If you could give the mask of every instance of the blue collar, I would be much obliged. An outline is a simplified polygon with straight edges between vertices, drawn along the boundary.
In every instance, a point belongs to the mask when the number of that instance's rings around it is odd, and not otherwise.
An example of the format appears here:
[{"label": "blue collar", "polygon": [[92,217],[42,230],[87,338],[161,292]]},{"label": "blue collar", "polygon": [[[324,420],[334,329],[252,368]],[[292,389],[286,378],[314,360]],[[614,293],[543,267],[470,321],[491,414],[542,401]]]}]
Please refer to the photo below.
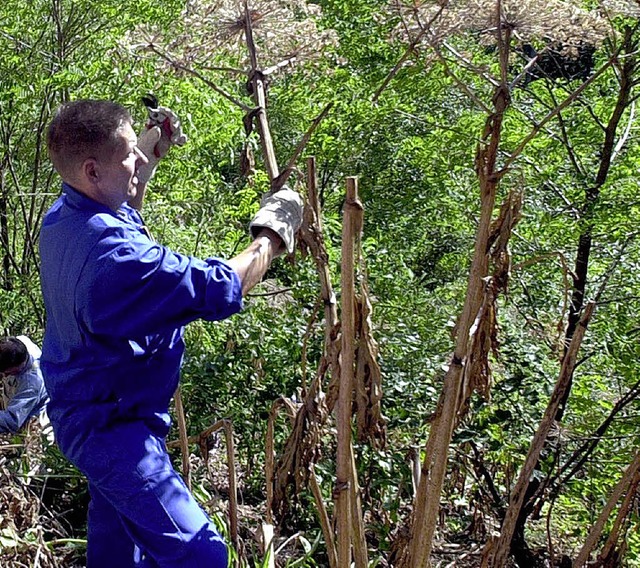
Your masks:
[{"label": "blue collar", "polygon": [[81,210],[110,213],[115,215],[114,211],[105,205],[98,202],[76,189],[64,181],[62,184],[62,190],[66,197],[66,201],[70,206]]},{"label": "blue collar", "polygon": [[62,190],[65,196],[65,200],[68,206],[78,210],[99,213],[106,213],[112,216],[132,221],[137,225],[143,225],[142,221],[138,212],[127,203],[123,203],[117,213],[107,206],[94,200],[65,182],[62,182]]}]

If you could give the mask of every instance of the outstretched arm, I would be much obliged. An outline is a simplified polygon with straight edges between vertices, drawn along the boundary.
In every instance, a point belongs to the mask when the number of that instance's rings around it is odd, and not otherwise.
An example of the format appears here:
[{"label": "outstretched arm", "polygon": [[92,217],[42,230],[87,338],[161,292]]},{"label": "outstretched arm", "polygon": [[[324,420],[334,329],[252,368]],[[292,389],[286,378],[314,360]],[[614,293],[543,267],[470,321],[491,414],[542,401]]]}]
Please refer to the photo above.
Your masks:
[{"label": "outstretched arm", "polygon": [[234,270],[238,275],[242,284],[242,290],[243,296],[256,285],[259,283],[268,269],[273,259],[284,251],[281,240],[274,231],[264,227],[257,235],[251,244],[243,251],[238,255],[234,257],[227,262]]},{"label": "outstretched arm", "polygon": [[290,189],[286,188],[262,199],[261,207],[250,224],[250,231],[254,238],[250,246],[237,256],[227,262],[241,278],[243,295],[260,282],[273,259],[286,251],[292,253],[294,249],[295,235],[302,222],[302,201],[299,195]]}]

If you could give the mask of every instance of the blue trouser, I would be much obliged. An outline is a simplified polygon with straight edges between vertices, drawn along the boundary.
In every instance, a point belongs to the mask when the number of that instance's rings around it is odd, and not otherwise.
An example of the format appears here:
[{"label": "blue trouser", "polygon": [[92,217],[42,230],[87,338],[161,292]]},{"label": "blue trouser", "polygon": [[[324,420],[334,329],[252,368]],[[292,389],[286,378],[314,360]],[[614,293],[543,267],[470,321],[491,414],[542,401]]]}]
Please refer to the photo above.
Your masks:
[{"label": "blue trouser", "polygon": [[156,436],[141,422],[128,422],[89,436],[82,446],[81,455],[73,460],[88,479],[91,497],[88,520],[87,568],[227,568],[227,547],[209,518],[197,503],[171,464],[162,438]]}]

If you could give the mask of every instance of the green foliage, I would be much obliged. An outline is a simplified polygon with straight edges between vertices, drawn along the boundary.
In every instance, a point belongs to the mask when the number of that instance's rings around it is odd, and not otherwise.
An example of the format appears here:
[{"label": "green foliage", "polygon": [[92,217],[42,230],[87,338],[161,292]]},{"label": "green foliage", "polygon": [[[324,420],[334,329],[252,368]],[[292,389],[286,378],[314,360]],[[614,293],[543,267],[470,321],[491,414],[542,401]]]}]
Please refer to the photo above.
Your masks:
[{"label": "green foliage", "polygon": [[[463,83],[487,105],[494,90],[468,66],[416,65],[412,58],[374,98],[407,46],[388,38],[399,17],[383,14],[383,1],[321,0],[323,27],[336,30],[341,43],[313,69],[274,78],[268,89],[268,112],[280,164],[284,164],[315,117],[330,101],[334,106],[311,138],[305,155],[316,155],[325,234],[334,285],[339,291],[341,220],[345,176],[357,176],[365,213],[361,274],[372,291],[374,330],[379,343],[389,444],[383,451],[357,446],[358,470],[370,519],[368,538],[384,559],[398,526],[404,522],[412,494],[408,453],[424,445],[453,343],[451,333],[464,298],[479,204],[474,158],[487,115],[458,86]],[[58,181],[44,157],[42,134],[52,112],[61,101],[81,97],[114,98],[130,107],[139,125],[145,120],[140,95],[151,91],[180,114],[190,139],[185,148],[175,148],[158,170],[145,206],[145,219],[157,240],[187,255],[231,257],[249,243],[246,226],[269,182],[259,160],[250,183],[240,173],[240,153],[246,141],[242,112],[197,78],[158,71],[157,60],[122,48],[125,37],[146,23],[168,31],[183,8],[183,2],[11,2],[0,8],[3,29],[0,38],[0,216],[7,226],[0,283],[0,323],[4,333],[26,333],[41,340],[44,316],[39,294],[37,244],[39,219],[58,192]],[[618,75],[610,69],[536,136],[502,179],[499,200],[510,190],[524,191],[523,217],[511,239],[512,273],[509,291],[498,306],[500,347],[493,361],[492,399],[473,398],[471,412],[456,434],[451,478],[442,501],[451,504],[447,528],[461,532],[472,507],[481,507],[487,525],[498,521],[495,510],[478,496],[485,483],[470,466],[471,442],[477,448],[504,503],[557,379],[578,239],[584,227],[585,192],[594,186],[606,125],[619,89]],[[311,379],[320,360],[324,334],[322,321],[313,320],[320,292],[312,258],[279,259],[238,316],[220,323],[196,322],[186,329],[187,350],[183,370],[183,392],[190,434],[196,434],[224,416],[233,421],[245,503],[256,506],[264,500],[264,442],[267,415],[278,396],[297,397]],[[625,111],[617,155],[592,213],[593,236],[587,297],[600,301],[576,370],[568,410],[553,450],[543,455],[539,476],[551,475],[602,424],[620,398],[638,381],[637,313],[640,308],[637,178],[640,147],[634,138],[635,116]],[[580,546],[604,500],[637,446],[637,400],[618,415],[582,469],[558,490],[551,512],[554,535],[570,549]],[[505,118],[500,163],[575,85],[541,80],[511,89],[512,105]],[[297,541],[288,566],[315,566],[323,547],[308,494],[300,497],[310,510],[297,513],[299,526],[308,529]],[[451,38],[453,46],[488,72],[496,71],[497,53],[468,36]],[[318,468],[328,502],[334,473],[330,441]],[[225,89],[246,98],[243,80],[224,78]],[[637,565],[640,543],[630,530],[628,558]],[[275,437],[279,449],[289,431],[283,419]],[[215,63],[235,65],[237,56],[219,53]],[[528,534],[547,546],[536,524]],[[206,501],[211,490],[202,484],[197,494]],[[598,64],[609,58],[604,46],[597,53]],[[52,469],[64,468],[61,456],[52,458]],[[251,565],[267,563],[256,551]],[[68,24],[60,36],[55,17]],[[248,142],[259,153],[255,132]],[[513,77],[521,70],[514,56]]]}]

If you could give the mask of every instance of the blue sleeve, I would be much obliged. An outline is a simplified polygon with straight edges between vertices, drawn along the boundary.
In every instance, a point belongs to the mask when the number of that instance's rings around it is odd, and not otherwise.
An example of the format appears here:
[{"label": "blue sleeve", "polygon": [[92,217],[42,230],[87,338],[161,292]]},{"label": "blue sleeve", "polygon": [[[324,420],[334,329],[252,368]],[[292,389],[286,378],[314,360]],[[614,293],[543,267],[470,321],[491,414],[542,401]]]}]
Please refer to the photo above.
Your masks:
[{"label": "blue sleeve", "polygon": [[0,412],[0,433],[17,433],[26,423],[30,418],[38,413],[47,401],[47,397],[42,376],[37,362],[31,368],[19,377],[16,392],[9,402],[6,409]]},{"label": "blue sleeve", "polygon": [[79,319],[91,333],[129,337],[156,333],[181,326],[196,319],[217,320],[226,318],[242,309],[241,281],[234,270],[222,260],[213,258],[204,260],[177,254],[140,234],[133,235],[116,231],[100,242],[87,261],[76,289],[76,306]]}]

